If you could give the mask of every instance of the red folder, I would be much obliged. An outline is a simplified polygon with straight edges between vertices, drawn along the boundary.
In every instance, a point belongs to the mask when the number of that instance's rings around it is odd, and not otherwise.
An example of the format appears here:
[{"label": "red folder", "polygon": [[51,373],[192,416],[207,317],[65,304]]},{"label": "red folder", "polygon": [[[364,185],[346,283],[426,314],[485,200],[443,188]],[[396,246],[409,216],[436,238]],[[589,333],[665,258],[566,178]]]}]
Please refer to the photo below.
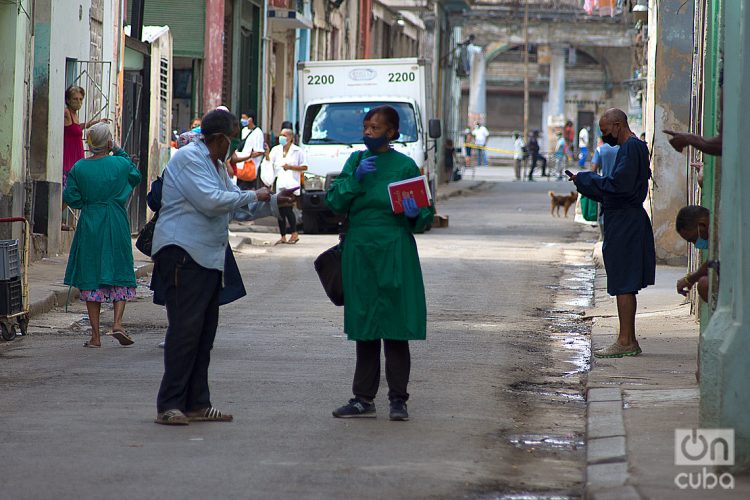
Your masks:
[{"label": "red folder", "polygon": [[418,177],[408,179],[388,184],[389,193],[392,209],[395,214],[399,214],[404,212],[402,200],[405,196],[410,196],[414,198],[419,208],[428,207],[431,203],[431,195],[426,176],[423,175]]}]

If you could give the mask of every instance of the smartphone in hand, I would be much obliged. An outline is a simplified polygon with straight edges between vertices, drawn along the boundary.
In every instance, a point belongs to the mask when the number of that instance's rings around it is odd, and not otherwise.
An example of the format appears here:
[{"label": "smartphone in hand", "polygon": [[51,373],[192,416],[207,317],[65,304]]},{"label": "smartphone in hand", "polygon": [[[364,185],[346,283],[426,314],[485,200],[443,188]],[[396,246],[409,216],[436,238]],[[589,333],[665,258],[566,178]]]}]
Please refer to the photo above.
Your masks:
[{"label": "smartphone in hand", "polygon": [[569,178],[570,179],[571,179],[575,176],[574,175],[571,171],[566,169],[564,172]]}]

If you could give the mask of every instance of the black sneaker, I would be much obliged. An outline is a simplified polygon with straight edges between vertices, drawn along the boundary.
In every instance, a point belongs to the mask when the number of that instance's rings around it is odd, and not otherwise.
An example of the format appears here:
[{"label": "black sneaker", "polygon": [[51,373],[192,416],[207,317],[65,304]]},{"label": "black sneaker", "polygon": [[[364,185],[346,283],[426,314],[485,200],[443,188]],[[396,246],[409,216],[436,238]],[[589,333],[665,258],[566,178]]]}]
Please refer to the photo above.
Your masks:
[{"label": "black sneaker", "polygon": [[391,421],[408,421],[409,417],[406,403],[401,400],[397,399],[390,402],[390,413],[389,417]]},{"label": "black sneaker", "polygon": [[359,398],[354,398],[349,400],[348,404],[340,407],[332,412],[332,415],[337,418],[376,418],[376,410],[374,402],[372,403],[367,403]]}]

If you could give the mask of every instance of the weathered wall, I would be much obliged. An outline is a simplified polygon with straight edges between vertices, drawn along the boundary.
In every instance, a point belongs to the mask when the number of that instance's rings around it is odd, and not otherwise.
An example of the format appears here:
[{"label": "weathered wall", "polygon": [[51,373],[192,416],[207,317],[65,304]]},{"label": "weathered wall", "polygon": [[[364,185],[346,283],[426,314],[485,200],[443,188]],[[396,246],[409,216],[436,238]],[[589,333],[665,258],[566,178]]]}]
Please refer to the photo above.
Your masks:
[{"label": "weathered wall", "polygon": [[[4,117],[0,122],[0,216],[24,216],[24,183],[25,179],[26,113],[25,107],[27,94],[25,85],[28,53],[27,46],[30,30],[27,16],[19,15],[17,5],[0,5],[0,116]],[[6,225],[0,229],[0,235],[4,238],[11,237],[10,226]]]},{"label": "weathered wall", "polygon": [[672,149],[668,142],[669,137],[662,131],[666,130],[689,131],[693,40],[693,6],[689,1],[686,5],[670,2],[657,3],[651,0],[649,25],[648,66],[648,92],[645,121],[646,135],[653,138],[652,170],[653,174],[652,193],[652,220],[658,261],[676,265],[686,264],[686,245],[674,229],[674,219],[680,208],[686,204],[687,163],[686,157]]}]

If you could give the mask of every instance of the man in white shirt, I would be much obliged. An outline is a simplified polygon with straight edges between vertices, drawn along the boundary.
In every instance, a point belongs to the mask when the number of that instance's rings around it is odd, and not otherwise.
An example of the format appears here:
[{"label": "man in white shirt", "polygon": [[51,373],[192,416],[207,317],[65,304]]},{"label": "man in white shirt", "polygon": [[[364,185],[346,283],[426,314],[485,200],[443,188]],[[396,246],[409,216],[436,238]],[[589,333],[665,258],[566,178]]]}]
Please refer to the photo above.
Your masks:
[{"label": "man in white shirt", "polygon": [[[300,147],[294,144],[294,133],[291,129],[285,128],[279,134],[279,144],[271,149],[269,159],[273,166],[276,174],[276,191],[279,192],[284,189],[299,188],[301,184],[301,173],[307,170],[304,152]],[[279,207],[279,226],[281,238],[276,244],[295,244],[300,240],[296,227],[296,219],[292,205]],[[290,239],[286,240],[287,228],[287,222],[289,227]],[[296,197],[300,194],[300,189],[293,192]]]},{"label": "man in white shirt", "polygon": [[515,180],[521,180],[521,171],[525,156],[525,143],[521,136],[518,132],[514,132],[513,136],[515,140],[514,141],[514,152],[515,174]]},{"label": "man in white shirt", "polygon": [[584,126],[579,133],[579,167],[584,169],[587,159],[588,155],[589,133],[588,129]]},{"label": "man in white shirt", "polygon": [[242,113],[241,122],[243,128],[241,132],[241,139],[245,141],[242,149],[235,154],[232,160],[235,165],[235,174],[237,177],[237,184],[240,189],[247,190],[257,189],[257,175],[262,158],[265,153],[265,149],[264,136],[261,128],[256,125],[256,116],[255,112]]},{"label": "man in white shirt", "polygon": [[478,157],[477,166],[488,166],[488,162],[485,147],[487,143],[488,136],[490,135],[488,129],[478,121],[475,122],[475,127],[472,132],[475,144],[481,147],[477,149]]}]

